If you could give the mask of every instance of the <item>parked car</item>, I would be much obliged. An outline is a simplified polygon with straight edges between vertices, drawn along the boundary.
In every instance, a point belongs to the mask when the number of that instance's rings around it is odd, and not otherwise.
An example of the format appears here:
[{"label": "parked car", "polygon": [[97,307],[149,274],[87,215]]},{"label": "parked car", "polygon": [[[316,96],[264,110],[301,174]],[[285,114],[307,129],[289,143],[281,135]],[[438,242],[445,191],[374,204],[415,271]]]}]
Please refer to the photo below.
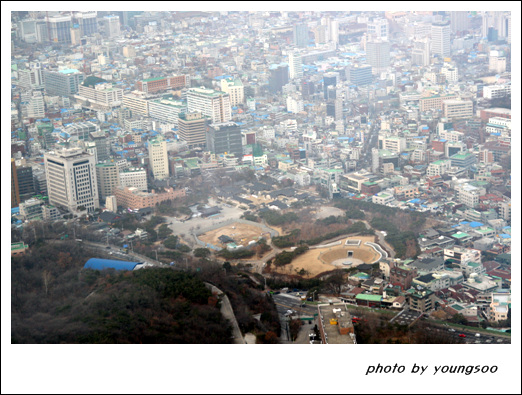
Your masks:
[{"label": "parked car", "polygon": [[465,338],[467,336],[464,334],[459,334],[459,337]]}]

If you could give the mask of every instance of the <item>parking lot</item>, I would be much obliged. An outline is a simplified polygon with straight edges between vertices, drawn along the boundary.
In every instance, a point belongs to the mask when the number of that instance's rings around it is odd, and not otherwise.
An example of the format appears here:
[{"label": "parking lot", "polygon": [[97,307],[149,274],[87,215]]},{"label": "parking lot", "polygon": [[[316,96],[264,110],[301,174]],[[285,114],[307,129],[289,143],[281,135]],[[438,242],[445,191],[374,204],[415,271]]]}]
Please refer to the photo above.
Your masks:
[{"label": "parking lot", "polygon": [[397,323],[401,325],[410,325],[418,319],[422,314],[422,313],[411,310],[403,310],[400,312],[389,321],[392,323]]}]

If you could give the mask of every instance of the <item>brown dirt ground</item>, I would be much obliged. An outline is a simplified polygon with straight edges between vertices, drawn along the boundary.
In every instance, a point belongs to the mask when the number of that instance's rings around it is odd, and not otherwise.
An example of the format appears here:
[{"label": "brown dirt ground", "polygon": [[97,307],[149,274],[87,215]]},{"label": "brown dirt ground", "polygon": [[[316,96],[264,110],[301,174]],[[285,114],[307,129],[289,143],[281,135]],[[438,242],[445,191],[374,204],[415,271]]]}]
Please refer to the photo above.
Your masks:
[{"label": "brown dirt ground", "polygon": [[264,233],[262,229],[256,226],[239,223],[234,223],[229,225],[210,231],[201,234],[197,237],[203,242],[212,244],[217,246],[221,246],[221,243],[218,238],[222,235],[226,235],[234,239],[237,245],[246,245],[249,241],[258,239],[258,237],[262,235],[267,241],[267,243],[270,243],[270,234]]},{"label": "brown dirt ground", "polygon": [[[337,246],[310,250],[294,259],[291,264],[278,268],[272,265],[272,271],[284,274],[295,274],[303,269],[309,273],[305,278],[311,278],[321,273],[338,268],[339,267],[330,263],[336,260],[347,257],[347,251],[350,250],[354,251],[353,258],[360,260],[365,263],[372,263],[379,257],[371,247],[364,245],[366,241],[374,242],[374,236],[363,236],[359,237],[352,237],[341,239],[342,244]],[[354,240],[361,240],[360,246],[345,246],[344,244],[347,239]],[[322,263],[321,258],[326,261]],[[353,267],[357,266],[355,261]]]}]

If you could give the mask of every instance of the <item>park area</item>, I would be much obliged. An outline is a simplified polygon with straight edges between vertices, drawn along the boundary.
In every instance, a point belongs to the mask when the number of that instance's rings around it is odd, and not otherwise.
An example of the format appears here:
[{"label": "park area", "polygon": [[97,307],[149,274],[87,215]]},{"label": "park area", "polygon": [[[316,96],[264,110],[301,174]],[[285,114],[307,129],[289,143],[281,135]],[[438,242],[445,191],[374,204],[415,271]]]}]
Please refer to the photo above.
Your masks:
[{"label": "park area", "polygon": [[[375,236],[361,236],[359,237],[352,237],[341,239],[340,244],[328,246],[329,247],[311,249],[301,255],[297,256],[290,264],[279,267],[272,266],[272,272],[284,274],[293,274],[300,273],[303,269],[306,274],[302,276],[308,278],[312,278],[322,273],[341,268],[352,268],[364,263],[371,264],[379,260],[380,256],[373,248],[364,244],[367,242],[375,242]],[[346,245],[347,240],[355,241],[360,240],[360,245]]]},{"label": "park area", "polygon": [[270,233],[266,232],[258,226],[236,222],[233,223],[213,230],[207,231],[198,235],[198,237],[201,241],[220,247],[224,247],[224,243],[220,240],[220,236],[226,236],[233,240],[236,245],[248,245],[250,241],[256,241],[262,236],[270,244]]}]

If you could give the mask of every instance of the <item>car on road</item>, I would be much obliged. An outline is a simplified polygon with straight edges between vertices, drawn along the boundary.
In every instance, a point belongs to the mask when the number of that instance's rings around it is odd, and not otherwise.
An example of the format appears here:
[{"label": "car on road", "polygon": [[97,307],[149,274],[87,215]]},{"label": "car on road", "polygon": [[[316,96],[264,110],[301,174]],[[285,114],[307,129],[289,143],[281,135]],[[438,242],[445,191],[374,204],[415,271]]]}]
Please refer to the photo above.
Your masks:
[{"label": "car on road", "polygon": [[110,246],[106,246],[106,249],[111,249],[111,247]]},{"label": "car on road", "polygon": [[459,337],[464,338],[467,336],[464,334],[459,334]]}]

